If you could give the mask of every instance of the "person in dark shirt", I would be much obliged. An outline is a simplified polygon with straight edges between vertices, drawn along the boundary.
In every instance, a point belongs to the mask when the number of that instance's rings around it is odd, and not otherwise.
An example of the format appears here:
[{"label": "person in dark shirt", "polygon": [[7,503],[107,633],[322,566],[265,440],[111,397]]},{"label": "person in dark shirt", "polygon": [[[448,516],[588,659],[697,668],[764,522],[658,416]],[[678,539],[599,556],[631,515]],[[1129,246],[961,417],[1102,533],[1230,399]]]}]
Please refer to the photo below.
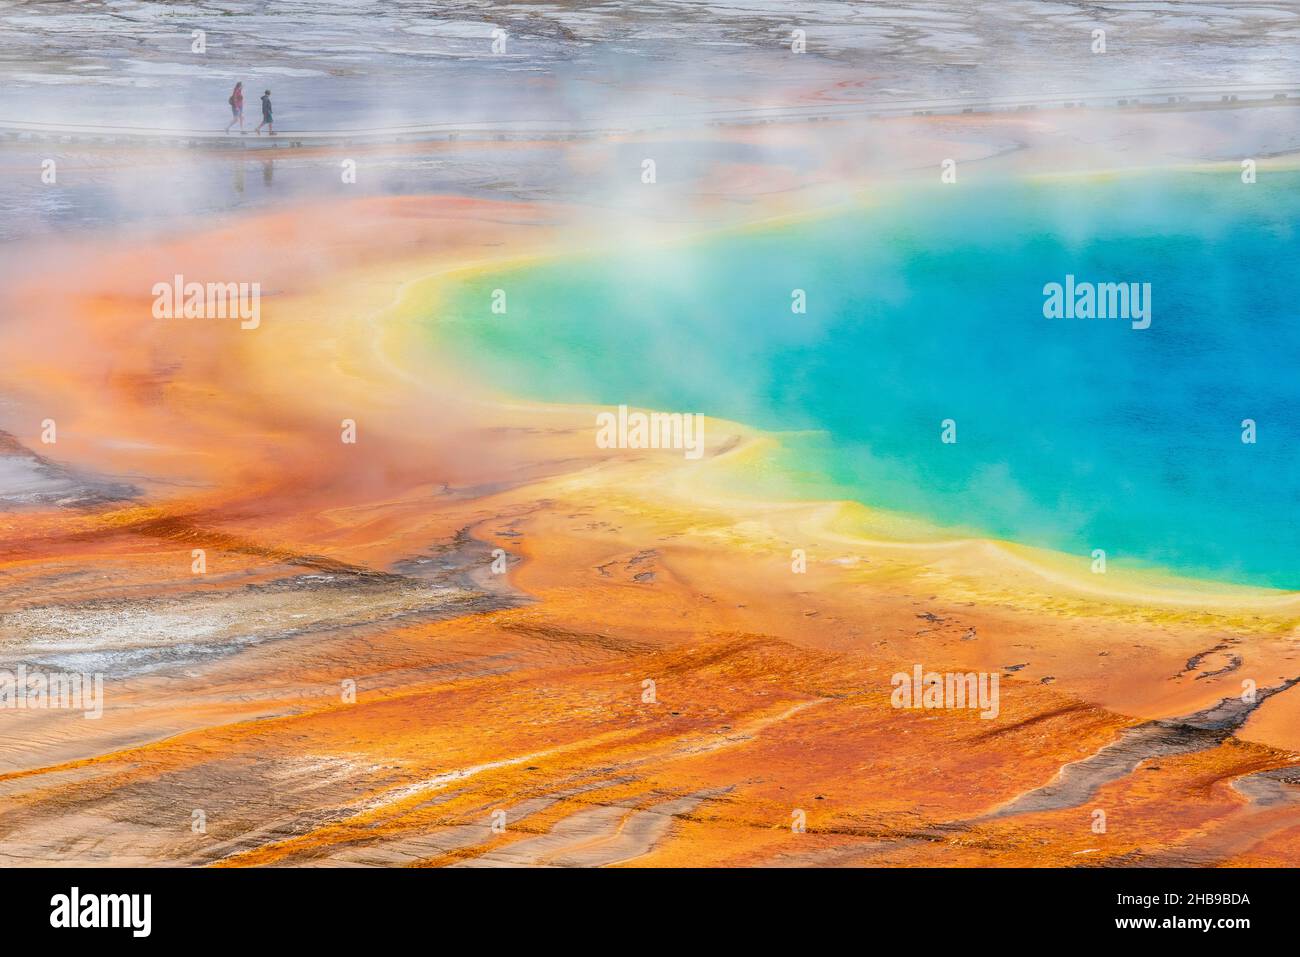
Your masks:
[{"label": "person in dark shirt", "polygon": [[259,136],[263,125],[267,126],[271,135],[275,135],[272,123],[273,122],[271,96],[271,92],[268,88],[261,97],[262,117],[262,121],[257,127],[255,131]]}]

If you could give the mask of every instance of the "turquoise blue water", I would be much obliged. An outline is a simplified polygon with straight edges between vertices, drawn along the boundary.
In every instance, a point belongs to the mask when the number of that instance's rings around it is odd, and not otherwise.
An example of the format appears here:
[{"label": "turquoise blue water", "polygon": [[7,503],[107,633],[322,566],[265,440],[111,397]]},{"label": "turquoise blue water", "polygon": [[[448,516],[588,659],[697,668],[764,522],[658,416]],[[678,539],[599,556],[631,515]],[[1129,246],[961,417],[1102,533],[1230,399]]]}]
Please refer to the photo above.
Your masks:
[{"label": "turquoise blue water", "polygon": [[[1299,175],[1272,173],[1250,186],[1228,173],[1152,173],[1104,181],[1069,180],[918,187],[851,214],[665,248],[637,248],[485,274],[454,284],[431,316],[437,347],[476,367],[500,389],[540,399],[698,411],[772,430],[791,430],[770,469],[794,496],[846,498],[919,516],[946,527],[1077,553],[1086,564],[1093,548],[1105,548],[1110,563],[1154,565],[1186,575],[1287,588],[1300,588],[1300,304]],[[1043,286],[1068,274],[1093,282],[1150,282],[1152,327],[1136,331],[1125,321],[1043,318]],[[507,291],[507,314],[495,316],[488,307],[493,288]],[[791,313],[791,290],[807,293],[807,314]],[[1242,443],[1242,419],[1257,421],[1257,443]],[[956,420],[956,444],[940,442],[943,419]]]}]

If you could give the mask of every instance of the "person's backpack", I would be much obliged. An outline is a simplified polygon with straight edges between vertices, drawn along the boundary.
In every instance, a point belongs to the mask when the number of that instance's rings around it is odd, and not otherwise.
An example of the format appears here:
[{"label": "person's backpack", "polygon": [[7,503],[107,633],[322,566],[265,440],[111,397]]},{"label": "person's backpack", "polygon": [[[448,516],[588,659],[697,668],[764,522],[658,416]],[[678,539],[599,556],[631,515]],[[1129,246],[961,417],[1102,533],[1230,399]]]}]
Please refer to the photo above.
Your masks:
[{"label": "person's backpack", "polygon": [[228,104],[234,108],[235,100],[233,92],[228,100]]}]

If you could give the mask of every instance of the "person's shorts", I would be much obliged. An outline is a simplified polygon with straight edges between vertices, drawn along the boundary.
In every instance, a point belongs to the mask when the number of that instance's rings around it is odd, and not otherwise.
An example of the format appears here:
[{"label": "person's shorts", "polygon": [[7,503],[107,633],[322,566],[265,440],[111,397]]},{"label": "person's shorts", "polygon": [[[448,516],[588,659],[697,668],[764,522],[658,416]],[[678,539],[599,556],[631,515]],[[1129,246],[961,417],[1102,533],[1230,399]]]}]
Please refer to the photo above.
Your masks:
[{"label": "person's shorts", "polygon": [[268,113],[263,113],[262,122],[268,124],[272,123],[273,119],[272,114]]},{"label": "person's shorts", "polygon": [[232,115],[236,120],[242,116],[242,109],[238,106],[231,104]]}]

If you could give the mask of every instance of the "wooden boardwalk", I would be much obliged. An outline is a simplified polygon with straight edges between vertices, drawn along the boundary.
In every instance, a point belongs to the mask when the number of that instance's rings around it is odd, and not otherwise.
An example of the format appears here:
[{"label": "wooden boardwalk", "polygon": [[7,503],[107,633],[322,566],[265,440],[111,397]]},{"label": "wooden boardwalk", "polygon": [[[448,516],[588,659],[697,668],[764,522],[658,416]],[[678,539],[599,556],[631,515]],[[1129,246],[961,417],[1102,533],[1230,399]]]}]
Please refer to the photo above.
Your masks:
[{"label": "wooden boardwalk", "polygon": [[1063,109],[1161,111],[1192,111],[1300,105],[1300,86],[1287,87],[1250,85],[1172,89],[1142,89],[1082,95],[1052,95],[934,100],[893,100],[870,103],[824,104],[810,107],[707,111],[681,116],[637,115],[602,126],[580,127],[556,123],[506,122],[491,124],[434,124],[346,130],[280,130],[276,135],[227,133],[220,130],[168,129],[119,126],[65,125],[0,119],[0,143],[36,143],[103,144],[160,147],[264,150],[315,147],[339,147],[431,142],[563,141],[706,127],[781,124],[908,116],[951,116]]}]

